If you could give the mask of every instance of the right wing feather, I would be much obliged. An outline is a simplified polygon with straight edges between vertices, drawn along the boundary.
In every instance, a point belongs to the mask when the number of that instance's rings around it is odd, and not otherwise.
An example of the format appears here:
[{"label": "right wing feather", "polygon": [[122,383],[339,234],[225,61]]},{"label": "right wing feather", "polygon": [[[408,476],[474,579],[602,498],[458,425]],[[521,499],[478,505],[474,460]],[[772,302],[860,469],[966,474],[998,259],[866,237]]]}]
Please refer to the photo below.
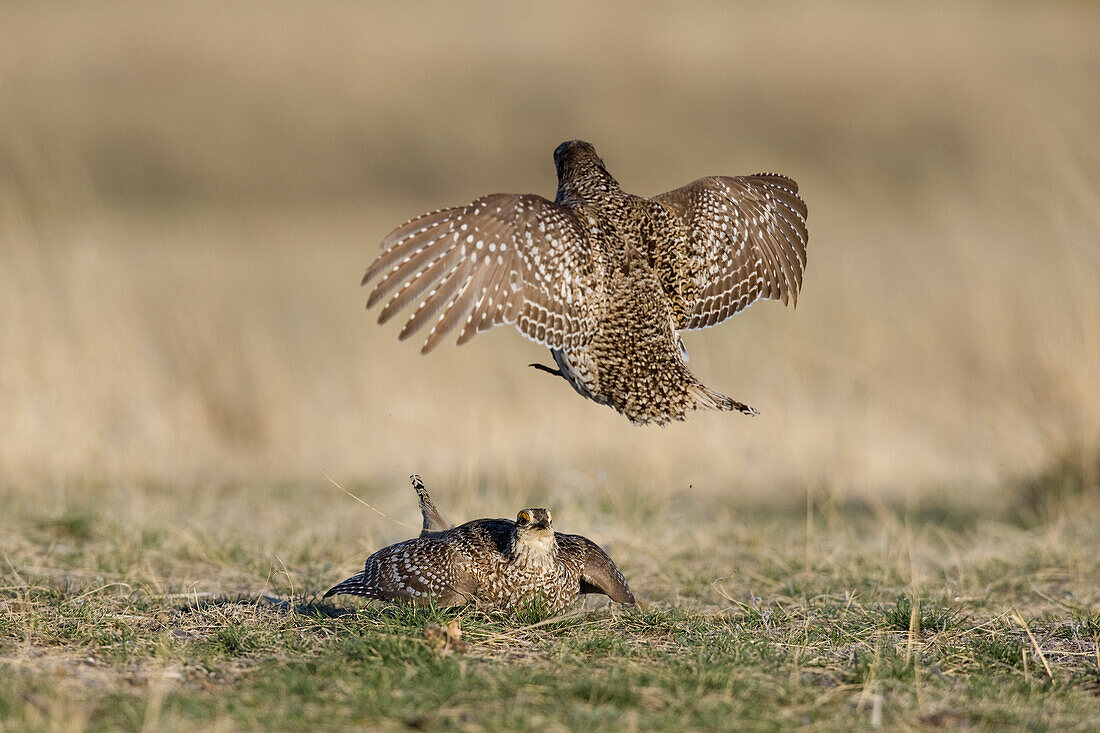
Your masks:
[{"label": "right wing feather", "polygon": [[777,174],[758,174],[753,176],[701,178],[683,187],[653,198],[676,215],[687,232],[691,248],[687,270],[674,276],[692,280],[696,295],[687,302],[687,317],[676,325],[678,329],[699,329],[713,326],[746,308],[759,298],[795,303],[802,284],[807,248],[806,207],[793,180]]},{"label": "right wing feather", "polygon": [[603,593],[614,601],[623,604],[634,604],[636,600],[624,577],[608,554],[599,545],[580,535],[567,535],[558,533],[559,545],[578,555],[582,562],[581,593]]}]

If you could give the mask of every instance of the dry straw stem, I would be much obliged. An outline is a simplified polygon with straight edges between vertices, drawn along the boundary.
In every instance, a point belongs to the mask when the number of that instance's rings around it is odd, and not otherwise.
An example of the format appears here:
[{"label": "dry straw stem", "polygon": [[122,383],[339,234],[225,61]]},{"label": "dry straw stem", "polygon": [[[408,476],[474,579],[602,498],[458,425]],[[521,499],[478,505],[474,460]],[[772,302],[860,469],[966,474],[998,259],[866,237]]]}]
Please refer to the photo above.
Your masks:
[{"label": "dry straw stem", "polygon": [[1017,610],[1013,609],[1013,614],[1014,618],[1026,632],[1027,636],[1040,660],[1052,685],[1056,684],[1055,678],[1047,661],[1042,648],[1037,641],[1027,623]]},{"label": "dry straw stem", "polygon": [[396,519],[374,507],[343,487],[330,476],[324,472],[324,477],[334,486],[351,498],[377,514],[394,523],[405,528],[418,532],[420,528],[414,526]]}]

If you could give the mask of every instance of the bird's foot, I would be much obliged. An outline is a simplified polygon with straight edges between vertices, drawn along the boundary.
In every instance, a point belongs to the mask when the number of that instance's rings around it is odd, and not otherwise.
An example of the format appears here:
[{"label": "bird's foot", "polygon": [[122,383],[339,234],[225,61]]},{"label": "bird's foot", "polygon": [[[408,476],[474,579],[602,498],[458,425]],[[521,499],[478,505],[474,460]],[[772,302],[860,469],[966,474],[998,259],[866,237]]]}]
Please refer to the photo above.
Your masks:
[{"label": "bird's foot", "polygon": [[555,376],[564,376],[560,370],[561,369],[557,369],[549,367],[540,363],[532,363],[527,366],[529,366],[548,373]]}]

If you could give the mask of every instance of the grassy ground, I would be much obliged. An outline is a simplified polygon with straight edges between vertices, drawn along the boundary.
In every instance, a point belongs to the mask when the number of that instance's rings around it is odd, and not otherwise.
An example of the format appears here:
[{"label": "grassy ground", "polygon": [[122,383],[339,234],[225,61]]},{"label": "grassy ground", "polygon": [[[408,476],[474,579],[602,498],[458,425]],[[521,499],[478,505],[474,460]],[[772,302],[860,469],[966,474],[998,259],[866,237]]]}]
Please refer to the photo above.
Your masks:
[{"label": "grassy ground", "polygon": [[[4,517],[0,542],[0,724],[11,729],[370,728],[661,729],[786,729],[799,726],[936,728],[1021,726],[1034,730],[1085,730],[1095,725],[1100,687],[1100,572],[1097,492],[1056,472],[1041,478],[1057,502],[1033,505],[1034,482],[1019,485],[1018,502],[997,510],[958,502],[898,507],[814,503],[812,511],[687,500],[619,514],[584,514],[582,526],[603,526],[604,540],[644,603],[638,608],[612,607],[592,598],[574,612],[547,620],[533,611],[514,615],[362,605],[344,598],[320,602],[319,593],[351,572],[370,547],[355,552],[344,530],[287,537],[294,497],[240,488],[230,502],[256,503],[249,527],[204,532],[202,515],[185,531],[156,525],[157,519],[120,524],[90,508],[58,516],[37,515],[28,505]],[[358,507],[358,520],[393,538],[410,532]],[[646,542],[652,510],[664,518],[658,538]],[[176,497],[184,512],[201,511],[201,499]],[[133,489],[130,499],[139,506],[157,493]],[[334,526],[305,508],[312,526]],[[457,620],[458,641],[439,631]],[[411,505],[393,514],[414,521]],[[334,499],[329,514],[349,511]]]}]

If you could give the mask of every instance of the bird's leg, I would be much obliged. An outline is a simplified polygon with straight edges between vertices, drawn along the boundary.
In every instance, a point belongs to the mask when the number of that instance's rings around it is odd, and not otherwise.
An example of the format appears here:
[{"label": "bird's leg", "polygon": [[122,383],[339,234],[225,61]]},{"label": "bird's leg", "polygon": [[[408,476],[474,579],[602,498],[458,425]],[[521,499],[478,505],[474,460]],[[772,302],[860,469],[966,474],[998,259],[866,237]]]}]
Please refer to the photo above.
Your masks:
[{"label": "bird's leg", "polygon": [[532,363],[527,366],[529,366],[548,373],[552,375],[559,376],[564,378],[564,374],[558,369],[551,368],[547,366],[540,363]]}]

